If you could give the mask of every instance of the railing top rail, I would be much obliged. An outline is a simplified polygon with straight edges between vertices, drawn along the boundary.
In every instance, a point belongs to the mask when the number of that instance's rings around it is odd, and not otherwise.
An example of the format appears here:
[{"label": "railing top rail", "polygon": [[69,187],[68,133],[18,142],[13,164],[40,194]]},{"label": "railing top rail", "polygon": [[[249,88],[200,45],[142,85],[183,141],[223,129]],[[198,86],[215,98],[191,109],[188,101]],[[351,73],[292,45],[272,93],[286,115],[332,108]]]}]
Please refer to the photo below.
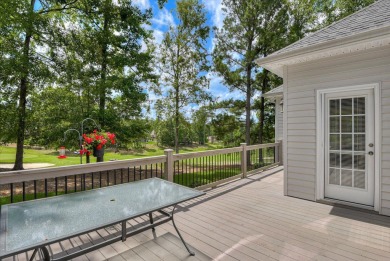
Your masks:
[{"label": "railing top rail", "polygon": [[120,160],[105,162],[69,166],[49,168],[15,171],[4,172],[0,173],[0,185],[21,182],[43,179],[48,178],[53,178],[74,175],[103,171],[125,168],[137,166],[147,165],[166,162],[166,155],[158,156],[144,158],[125,160]]},{"label": "railing top rail", "polygon": [[223,154],[238,152],[242,151],[242,147],[233,147],[235,148],[230,148],[214,150],[200,152],[196,152],[181,154],[174,154],[173,156],[173,160],[182,160],[186,159],[202,157],[218,155]]},{"label": "railing top rail", "polygon": [[253,150],[263,148],[267,148],[279,146],[279,143],[269,143],[265,144],[259,144],[246,146],[246,149],[249,150]]}]

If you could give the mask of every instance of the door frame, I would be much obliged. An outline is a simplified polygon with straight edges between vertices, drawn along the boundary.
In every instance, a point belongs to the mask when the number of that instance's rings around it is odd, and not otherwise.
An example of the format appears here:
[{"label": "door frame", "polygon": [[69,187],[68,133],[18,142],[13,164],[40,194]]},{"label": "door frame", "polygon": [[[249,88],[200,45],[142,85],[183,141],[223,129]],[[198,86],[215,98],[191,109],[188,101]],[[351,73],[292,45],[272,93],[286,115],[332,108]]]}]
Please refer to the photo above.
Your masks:
[{"label": "door frame", "polygon": [[[381,160],[381,125],[380,123],[381,113],[380,109],[381,93],[380,83],[369,84],[348,86],[316,90],[316,146],[317,150],[316,169],[316,184],[315,193],[316,201],[325,199],[325,149],[324,145],[325,139],[325,133],[324,129],[325,125],[325,94],[341,92],[365,90],[374,90],[374,136],[375,134],[374,143],[375,152],[374,175],[374,211],[380,211],[381,205],[380,195],[381,173],[381,168],[380,164]],[[356,206],[360,206],[360,204],[356,204]]]}]

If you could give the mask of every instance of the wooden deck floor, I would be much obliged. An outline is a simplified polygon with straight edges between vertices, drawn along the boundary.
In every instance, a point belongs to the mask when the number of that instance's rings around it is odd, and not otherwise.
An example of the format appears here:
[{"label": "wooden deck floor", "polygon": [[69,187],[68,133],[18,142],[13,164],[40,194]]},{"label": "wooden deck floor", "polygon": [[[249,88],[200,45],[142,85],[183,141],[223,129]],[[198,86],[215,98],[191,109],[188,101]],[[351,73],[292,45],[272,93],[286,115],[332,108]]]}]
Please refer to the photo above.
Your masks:
[{"label": "wooden deck floor", "polygon": [[[213,260],[358,260],[390,260],[390,218],[352,209],[337,207],[283,196],[283,172],[280,167],[209,190],[205,196],[181,205],[175,217],[176,222],[184,238],[199,253],[194,257],[189,257],[181,243],[171,223],[157,227],[155,232],[148,231],[90,253],[73,260],[145,260],[205,260],[209,258]],[[66,249],[83,247],[100,240],[110,234],[119,232],[117,227],[111,227],[94,233],[62,242],[51,246],[50,251],[56,255]],[[135,226],[148,221],[147,217],[132,221],[131,225]],[[26,260],[26,254],[23,254],[6,260]]]}]

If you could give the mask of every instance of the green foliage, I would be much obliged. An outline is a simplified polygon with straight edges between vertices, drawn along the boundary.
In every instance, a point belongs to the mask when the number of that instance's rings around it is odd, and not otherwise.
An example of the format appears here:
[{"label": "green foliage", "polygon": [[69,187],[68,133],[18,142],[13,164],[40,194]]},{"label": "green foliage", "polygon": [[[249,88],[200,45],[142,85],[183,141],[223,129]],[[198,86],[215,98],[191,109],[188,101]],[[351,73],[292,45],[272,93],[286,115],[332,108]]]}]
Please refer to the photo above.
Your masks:
[{"label": "green foliage", "polygon": [[209,35],[209,27],[205,25],[206,21],[206,16],[203,6],[196,0],[180,0],[176,2],[177,8],[177,12],[178,26],[171,25],[169,31],[165,33],[162,43],[159,47],[160,53],[159,59],[160,65],[160,70],[162,74],[161,83],[166,89],[163,94],[159,88],[156,92],[161,93],[166,102],[173,104],[174,129],[173,132],[175,136],[175,149],[177,154],[179,150],[180,116],[181,110],[191,103],[197,103],[210,97],[205,91],[208,86],[208,82],[204,74],[208,70],[207,51],[205,48],[206,40]]},{"label": "green foliage", "polygon": [[213,118],[211,123],[213,128],[213,132],[217,139],[218,140],[223,141],[224,146],[230,147],[239,146],[245,140],[244,135],[244,127],[245,127],[244,123],[239,121],[237,117],[230,114],[225,113],[221,114],[218,114]]},{"label": "green foliage", "polygon": [[209,124],[207,124],[209,118],[214,113],[211,113],[208,107],[204,106],[203,106],[193,113],[192,114],[192,128],[195,136],[194,137],[196,141],[200,144],[204,145],[205,144],[207,140],[207,136],[211,135],[210,134],[210,128]]},{"label": "green foliage", "polygon": [[[78,13],[68,17],[63,23],[63,33],[62,42],[67,50],[66,55],[62,57],[64,66],[63,79],[70,83],[75,91],[81,92],[84,96],[96,98],[99,109],[98,118],[102,127],[109,126],[106,111],[115,95],[120,97],[112,107],[120,103],[119,107],[126,108],[121,116],[139,115],[141,109],[140,104],[145,101],[146,96],[140,85],[141,82],[155,81],[156,77],[152,72],[152,49],[149,44],[152,34],[144,25],[149,23],[152,16],[150,9],[143,12],[129,1],[120,1],[116,4],[110,0],[88,0],[78,2]],[[148,48],[142,51],[142,41]],[[86,111],[86,116],[89,116],[90,110]],[[68,22],[75,25],[69,27]]]},{"label": "green foliage", "polygon": [[[157,141],[160,146],[175,147],[175,122],[173,118],[169,118],[158,122],[157,135]],[[178,141],[179,145],[191,145],[194,139],[194,134],[192,130],[191,125],[182,115],[179,115],[179,121],[181,128],[179,128],[179,132]]]},{"label": "green foliage", "polygon": [[[216,46],[213,53],[213,59],[215,70],[223,79],[223,82],[231,89],[236,89],[241,91],[246,94],[245,109],[245,142],[250,145],[251,119],[251,101],[256,89],[260,90],[264,93],[264,86],[267,86],[267,81],[263,82],[259,82],[255,76],[256,70],[255,59],[269,54],[278,49],[286,43],[287,24],[288,20],[287,12],[287,8],[283,1],[233,0],[223,0],[225,17],[222,28],[215,28],[216,40]],[[259,119],[262,125],[263,119]]]},{"label": "green foliage", "polygon": [[324,27],[345,17],[352,14],[369,5],[375,2],[377,0],[316,0],[316,7],[317,13],[323,17],[323,20],[319,27]]}]

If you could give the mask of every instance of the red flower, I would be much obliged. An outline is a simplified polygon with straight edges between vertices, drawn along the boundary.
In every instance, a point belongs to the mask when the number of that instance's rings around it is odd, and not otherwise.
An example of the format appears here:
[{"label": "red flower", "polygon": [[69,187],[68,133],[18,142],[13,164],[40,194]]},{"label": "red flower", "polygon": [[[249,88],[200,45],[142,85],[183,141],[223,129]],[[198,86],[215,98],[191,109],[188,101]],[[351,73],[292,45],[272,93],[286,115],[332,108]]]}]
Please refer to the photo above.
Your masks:
[{"label": "red flower", "polygon": [[86,153],[88,156],[91,152],[90,151],[95,148],[95,149],[99,150],[103,148],[106,144],[115,144],[115,134],[110,132],[104,133],[100,133],[96,130],[95,130],[90,134],[83,134],[82,136],[84,140],[85,151],[81,152],[79,153]]}]

